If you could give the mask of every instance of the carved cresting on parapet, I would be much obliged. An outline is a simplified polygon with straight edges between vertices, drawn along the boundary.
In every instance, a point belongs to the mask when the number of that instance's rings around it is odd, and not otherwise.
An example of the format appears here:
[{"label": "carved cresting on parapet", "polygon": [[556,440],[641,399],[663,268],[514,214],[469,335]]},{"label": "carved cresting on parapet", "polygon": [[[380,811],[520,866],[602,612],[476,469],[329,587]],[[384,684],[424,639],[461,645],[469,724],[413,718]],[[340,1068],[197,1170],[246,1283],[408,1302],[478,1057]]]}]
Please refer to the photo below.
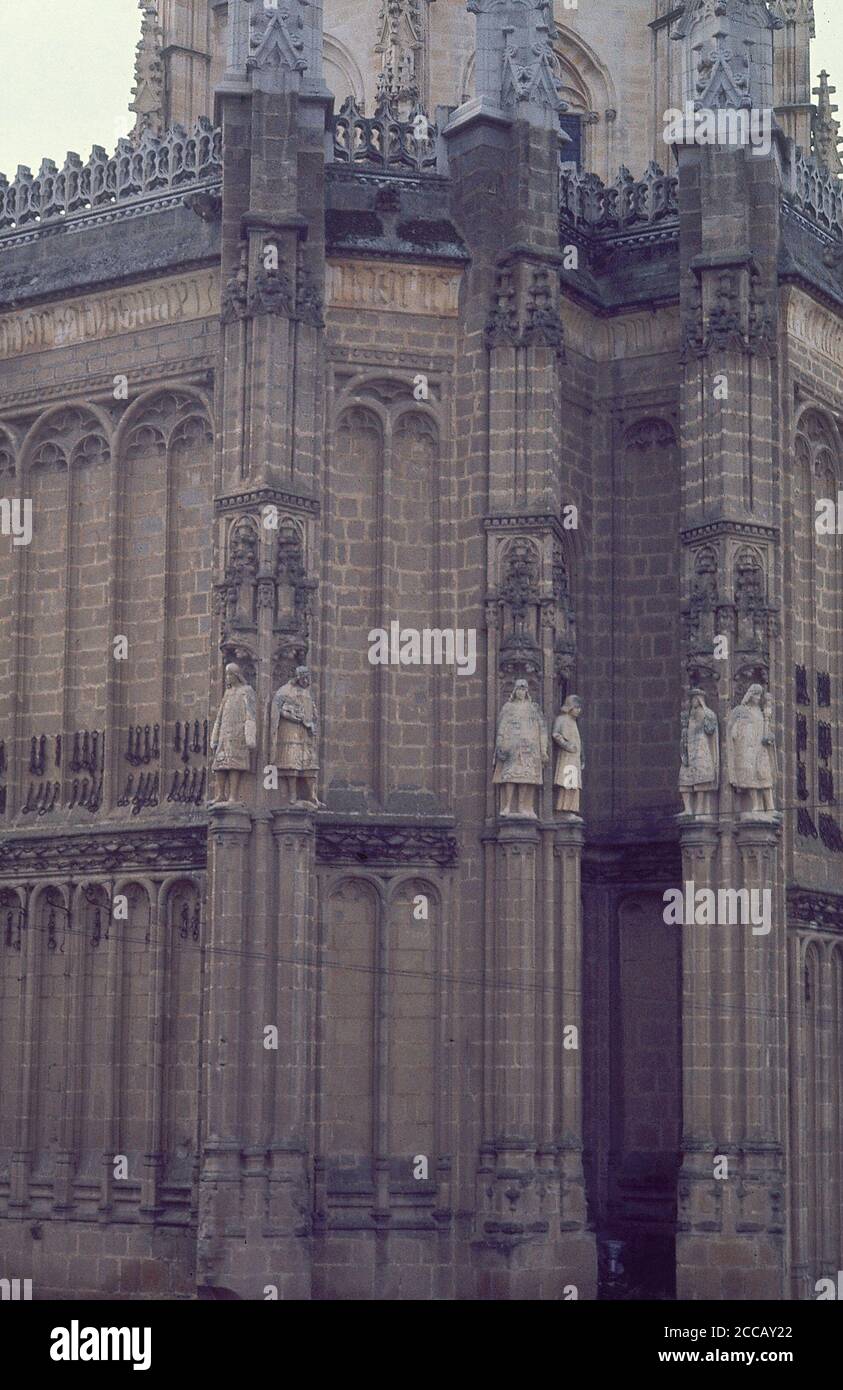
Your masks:
[{"label": "carved cresting on parapet", "polygon": [[145,129],[136,140],[125,138],[118,141],[115,154],[109,155],[97,145],[84,165],[77,153],[69,152],[61,169],[52,160],[44,159],[37,174],[22,165],[11,183],[0,173],[0,232],[23,230],[30,226],[76,214],[80,215],[136,199],[187,190],[193,185],[218,184],[222,167],[221,130],[205,117],[199,118],[191,131],[177,124],[164,134]]}]

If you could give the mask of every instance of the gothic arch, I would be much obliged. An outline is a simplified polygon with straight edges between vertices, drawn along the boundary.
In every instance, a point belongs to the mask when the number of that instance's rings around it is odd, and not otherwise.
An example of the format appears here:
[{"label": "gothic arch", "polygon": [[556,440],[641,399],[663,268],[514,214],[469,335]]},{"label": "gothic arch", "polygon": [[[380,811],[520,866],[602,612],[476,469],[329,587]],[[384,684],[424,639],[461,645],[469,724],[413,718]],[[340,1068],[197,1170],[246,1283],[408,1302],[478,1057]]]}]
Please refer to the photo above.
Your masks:
[{"label": "gothic arch", "polygon": [[23,951],[23,917],[24,905],[17,890],[6,887],[0,889],[0,1153],[3,1166],[7,1167],[17,1130],[17,1090],[19,1083],[19,1049],[21,1045],[21,1022],[24,1000],[22,955]]},{"label": "gothic arch", "polygon": [[373,1174],[372,1161],[377,1150],[377,1099],[380,1087],[377,1032],[373,1020],[377,1017],[382,985],[379,969],[384,917],[383,886],[369,874],[345,873],[332,884],[326,895],[320,931],[321,945],[319,1047],[319,1151],[327,1158],[329,1187],[338,1162],[351,1185],[370,1186]]},{"label": "gothic arch", "polygon": [[79,885],[74,906],[80,928],[84,933],[86,947],[97,949],[104,939],[109,939],[113,909],[112,904],[112,896],[107,885],[101,882],[92,882]]},{"label": "gothic arch", "polygon": [[841,452],[841,438],[836,424],[832,416],[812,403],[806,403],[797,416],[794,430],[797,436],[801,434],[816,447],[826,447],[834,451],[838,458]]},{"label": "gothic arch", "polygon": [[8,489],[13,489],[17,472],[18,442],[10,427],[0,424],[0,493],[6,493]]},{"label": "gothic arch", "polygon": [[342,428],[344,418],[348,411],[356,407],[369,410],[378,417],[387,446],[400,420],[407,414],[427,417],[434,422],[440,439],[444,432],[444,419],[440,401],[429,397],[427,401],[416,401],[413,396],[413,373],[395,374],[384,371],[375,376],[370,372],[362,373],[345,383],[338,397],[335,409],[336,430]]},{"label": "gothic arch", "polygon": [[363,869],[340,869],[329,879],[325,894],[327,903],[339,895],[350,885],[361,885],[370,889],[377,900],[379,911],[383,911],[387,901],[387,892],[383,879],[374,873]]},{"label": "gothic arch", "polygon": [[180,876],[171,880],[163,897],[164,913],[164,922],[172,944],[177,940],[195,945],[201,940],[202,911],[202,889],[192,877]]},{"label": "gothic arch", "polygon": [[623,439],[623,447],[628,450],[670,449],[676,447],[677,441],[676,432],[672,423],[662,417],[654,416],[644,416],[629,425],[625,429]]},{"label": "gothic arch", "polygon": [[[343,691],[343,712],[335,729],[325,776],[329,797],[335,787],[356,800],[361,809],[380,784],[380,732],[382,705],[382,669],[367,662],[365,635],[382,621],[383,575],[379,560],[383,539],[383,520],[389,429],[387,411],[379,402],[358,400],[346,403],[339,413],[328,465],[330,510],[326,519],[329,542],[327,575],[321,590],[322,614],[321,706],[330,707],[334,680]],[[353,589],[347,584],[347,566],[358,556]]]},{"label": "gothic arch", "polygon": [[150,440],[155,440],[158,446],[168,449],[179,439],[178,429],[194,417],[204,422],[208,433],[213,436],[213,409],[207,394],[195,387],[180,384],[173,387],[156,387],[142,393],[132,401],[123,414],[115,435],[115,455],[122,459],[127,448],[138,446],[131,443],[132,437],[138,429],[147,428]]},{"label": "gothic arch", "polygon": [[420,403],[398,409],[393,418],[393,431],[396,435],[402,428],[421,426],[423,421],[429,437],[438,447],[440,443],[440,423],[438,412],[425,403]]},{"label": "gothic arch", "polygon": [[[383,1101],[386,1109],[386,1149],[398,1171],[409,1175],[413,1155],[426,1155],[432,1169],[439,1150],[438,1098],[443,1084],[439,1031],[444,1005],[441,990],[441,958],[442,910],[439,890],[419,871],[390,884],[386,925],[384,999],[385,1035],[382,1040],[385,1073]],[[427,898],[427,916],[416,918],[415,899],[421,893]]]},{"label": "gothic arch", "polygon": [[821,1023],[822,1013],[822,963],[819,942],[809,939],[804,950],[804,976],[805,1048],[803,1060],[805,1093],[805,1143],[804,1166],[806,1185],[805,1199],[807,1208],[806,1241],[809,1260],[815,1263],[822,1249],[822,1158],[819,1134],[822,1099],[819,1093],[818,1078],[822,1053]]},{"label": "gothic arch", "polygon": [[[815,823],[819,814],[833,818],[843,771],[843,564],[838,536],[818,529],[817,504],[822,500],[836,505],[843,475],[843,445],[837,425],[830,415],[810,402],[798,414],[793,438],[792,465],[788,472],[791,504],[785,509],[789,544],[784,548],[789,597],[787,629],[792,668],[803,671],[809,702],[799,713],[801,729],[793,763],[788,770],[788,785],[795,786]],[[822,843],[804,837],[798,842],[800,850],[822,853]]]},{"label": "gothic arch", "polygon": [[[617,976],[621,1012],[612,1039],[616,1076],[611,1104],[614,1112],[612,1146],[616,1156],[617,1181],[621,1189],[628,1178],[634,1181],[642,1155],[647,1155],[648,1165],[662,1177],[660,1197],[665,1215],[672,1204],[682,1125],[681,1005],[681,930],[665,924],[661,893],[642,891],[623,894],[617,905]],[[660,1040],[654,1038],[650,1020],[658,1013],[662,1032]]]},{"label": "gothic arch", "polygon": [[189,1193],[192,1185],[197,1152],[199,1124],[198,1085],[200,1070],[200,1033],[202,978],[202,936],[203,896],[200,885],[191,877],[185,875],[172,878],[162,896],[163,916],[160,932],[163,964],[160,994],[155,1006],[163,1017],[161,1068],[161,1129],[160,1148],[164,1158],[164,1181]]},{"label": "gothic arch", "polygon": [[[617,656],[615,666],[615,698],[621,706],[635,689],[645,701],[647,697],[642,677],[642,641],[646,647],[655,628],[659,635],[648,655],[647,687],[652,680],[666,697],[652,708],[649,747],[645,745],[634,725],[621,733],[614,755],[616,780],[631,809],[659,805],[667,811],[676,796],[674,773],[675,713],[682,699],[680,675],[682,662],[680,614],[682,604],[680,523],[681,509],[681,480],[676,430],[668,416],[642,412],[639,418],[626,419],[618,442],[616,503],[613,508],[614,556],[618,618]],[[654,577],[648,580],[659,612],[647,607],[647,617],[638,590],[642,574]]]},{"label": "gothic arch", "polygon": [[[336,36],[325,33],[323,40],[323,58],[325,82],[335,97],[337,110],[348,96],[352,96],[359,107],[363,105],[365,98],[365,86],[362,73],[350,50]],[[339,87],[331,75],[335,72],[339,75],[340,81]]]},{"label": "gothic arch", "polygon": [[374,423],[383,441],[387,436],[390,420],[388,408],[373,396],[366,394],[365,382],[353,389],[353,395],[350,388],[343,392],[337,407],[335,433],[339,434],[343,430],[354,426],[365,429],[371,429]]},{"label": "gothic arch", "polygon": [[441,886],[425,876],[423,872],[417,869],[411,869],[401,872],[390,878],[386,888],[386,905],[388,910],[392,907],[399,893],[409,886],[413,886],[418,893],[425,894],[440,910],[442,905],[442,893]]},{"label": "gothic arch", "polygon": [[[121,805],[134,804],[138,814],[167,796],[175,769],[181,770],[169,731],[186,716],[203,719],[207,713],[202,678],[211,626],[210,583],[196,612],[195,574],[211,569],[211,542],[209,520],[213,513],[213,428],[210,402],[200,389],[179,384],[171,388],[153,388],[134,399],[122,415],[116,438],[118,470],[115,486],[118,514],[115,530],[115,631],[128,639],[130,652],[140,646],[153,655],[163,678],[139,683],[129,681],[125,663],[119,664],[113,686],[113,729],[118,748],[125,746],[128,728],[158,725],[162,732],[159,752],[138,800],[138,775],[124,768],[117,796]],[[189,679],[176,679],[179,666],[190,671]],[[196,613],[199,624],[184,621]]]},{"label": "gothic arch", "polygon": [[[50,407],[39,416],[25,435],[20,448],[21,476],[28,477],[33,464],[55,462],[65,467],[75,450],[89,437],[100,437],[110,451],[112,442],[113,428],[110,419],[102,409],[90,402],[72,401]],[[43,459],[38,456],[43,449],[45,455]]]}]

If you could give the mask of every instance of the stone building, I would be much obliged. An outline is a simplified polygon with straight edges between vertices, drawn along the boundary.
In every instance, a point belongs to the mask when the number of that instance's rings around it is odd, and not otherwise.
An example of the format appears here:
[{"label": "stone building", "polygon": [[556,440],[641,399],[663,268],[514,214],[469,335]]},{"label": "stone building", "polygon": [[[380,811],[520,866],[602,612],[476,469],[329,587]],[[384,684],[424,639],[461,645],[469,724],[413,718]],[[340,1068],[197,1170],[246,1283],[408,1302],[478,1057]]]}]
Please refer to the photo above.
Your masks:
[{"label": "stone building", "polygon": [[[843,502],[843,192],[832,86],[811,87],[812,0],[611,0],[575,7],[530,0],[324,0],[161,0],[143,4],[131,133],[117,147],[0,181],[0,1274],[33,1279],[35,1294],[386,1299],[634,1297],[813,1299],[817,1280],[841,1268],[841,1129],[843,1033],[843,538],[815,521],[818,504]],[[665,894],[695,889],[770,892],[770,928],[666,920]],[[553,744],[539,745],[582,700],[583,793],[557,811]],[[274,725],[316,702],[295,736],[318,768],[318,806],[290,786]],[[699,110],[725,122],[715,143],[666,135],[665,114]],[[370,661],[374,630],[416,636],[429,662]],[[520,815],[502,815],[508,738],[529,751]],[[233,728],[245,761],[221,800],[211,778]],[[734,750],[751,731],[764,774],[740,774]],[[688,810],[680,812],[680,744],[686,753]]]}]

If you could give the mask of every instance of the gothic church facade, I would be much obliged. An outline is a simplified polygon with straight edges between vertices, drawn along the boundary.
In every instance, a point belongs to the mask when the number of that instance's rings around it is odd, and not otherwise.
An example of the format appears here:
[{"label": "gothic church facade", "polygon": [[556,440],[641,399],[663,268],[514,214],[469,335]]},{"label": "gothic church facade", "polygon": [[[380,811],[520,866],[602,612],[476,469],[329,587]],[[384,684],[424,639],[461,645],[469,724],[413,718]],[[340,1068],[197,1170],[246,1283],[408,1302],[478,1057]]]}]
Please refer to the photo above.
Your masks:
[{"label": "gothic church facade", "polygon": [[[116,148],[0,179],[0,1000],[0,1274],[33,1279],[35,1296],[411,1299],[806,1299],[843,1265],[843,826],[843,535],[816,526],[817,504],[843,501],[843,184],[829,79],[811,88],[812,0],[579,0],[280,0],[152,0],[143,4],[131,133]],[[721,732],[754,684],[767,700],[776,811],[743,810],[724,770],[706,810],[680,810],[680,726],[689,688],[701,690]],[[519,679],[550,726],[569,695],[580,695],[585,764],[580,812],[557,811],[551,756],[531,816],[503,816],[492,776],[499,713]],[[318,712],[319,807],[289,802],[270,777],[272,696],[306,664]],[[214,798],[211,734],[231,664],[254,692],[256,744],[235,801]],[[685,886],[770,893],[771,929],[665,921],[664,893]],[[474,633],[477,666],[369,661],[371,631]],[[664,113],[771,114],[767,145],[665,141]],[[30,500],[32,539],[11,532]]]}]

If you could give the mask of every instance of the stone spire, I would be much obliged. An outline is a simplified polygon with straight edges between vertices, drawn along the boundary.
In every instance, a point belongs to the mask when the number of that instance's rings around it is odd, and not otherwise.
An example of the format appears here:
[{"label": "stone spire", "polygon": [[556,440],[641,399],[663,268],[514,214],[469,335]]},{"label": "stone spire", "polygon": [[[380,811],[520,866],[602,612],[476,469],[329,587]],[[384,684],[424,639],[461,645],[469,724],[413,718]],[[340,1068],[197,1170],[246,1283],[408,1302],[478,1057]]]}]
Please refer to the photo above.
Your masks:
[{"label": "stone spire", "polygon": [[539,126],[558,127],[558,114],[567,108],[559,96],[560,80],[553,44],[556,33],[551,4],[544,0],[468,0],[467,9],[477,15],[476,92],[479,103]]},{"label": "stone spire", "polygon": [[834,118],[839,106],[831,103],[831,96],[836,93],[836,88],[829,86],[827,71],[823,70],[819,75],[820,85],[812,91],[819,98],[813,120],[813,151],[818,164],[830,174],[836,177],[843,174],[843,163],[839,148],[840,134],[839,136],[840,123]]},{"label": "stone spire", "polygon": [[782,21],[763,0],[691,0],[674,27],[672,38],[683,41],[685,53],[683,100],[703,109],[734,108],[771,108],[773,103],[773,54],[772,31],[782,27]]},{"label": "stone spire", "polygon": [[377,100],[414,105],[424,99],[423,85],[424,21],[423,8],[427,0],[382,0],[377,23],[377,41],[374,51],[381,56],[381,69],[378,79]]},{"label": "stone spire", "polygon": [[135,85],[132,90],[134,98],[128,109],[136,114],[135,125],[131,133],[132,140],[137,144],[145,134],[160,135],[164,133],[165,78],[162,47],[163,35],[155,0],[139,0],[138,8],[143,12],[140,39],[137,46],[135,65]]}]

